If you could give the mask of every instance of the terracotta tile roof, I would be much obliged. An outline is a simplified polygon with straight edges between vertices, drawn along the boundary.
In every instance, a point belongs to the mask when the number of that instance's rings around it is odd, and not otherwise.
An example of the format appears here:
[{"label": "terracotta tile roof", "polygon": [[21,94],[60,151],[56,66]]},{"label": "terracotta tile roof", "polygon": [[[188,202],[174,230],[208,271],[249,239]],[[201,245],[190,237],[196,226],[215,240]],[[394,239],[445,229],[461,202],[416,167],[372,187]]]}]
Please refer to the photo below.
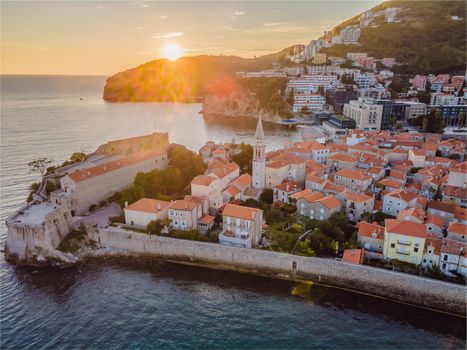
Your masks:
[{"label": "terracotta tile roof", "polygon": [[199,204],[204,204],[207,200],[207,198],[203,196],[197,196],[189,195],[185,195],[183,200],[192,201]]},{"label": "terracotta tile roof", "polygon": [[444,224],[444,222],[442,218],[433,215],[429,215],[426,220],[425,223],[427,225],[429,224],[438,226],[439,228],[443,228]]},{"label": "terracotta tile roof", "polygon": [[371,180],[371,177],[370,177],[366,175],[361,171],[357,170],[350,170],[344,169],[346,170],[342,170],[335,173],[334,176],[340,176],[356,180],[360,180],[364,181],[367,180]]},{"label": "terracotta tile roof", "polygon": [[374,198],[372,197],[362,193],[358,193],[349,191],[345,193],[346,199],[349,201],[360,203],[362,203],[372,199]]},{"label": "terracotta tile roof", "polygon": [[411,153],[415,156],[426,156],[426,150],[424,149],[411,149],[410,151],[409,149],[409,154]]},{"label": "terracotta tile roof", "polygon": [[343,144],[332,143],[328,146],[329,148],[330,153],[337,152],[347,152],[349,148],[347,145]]},{"label": "terracotta tile roof", "polygon": [[196,204],[194,201],[188,200],[176,200],[169,205],[169,209],[175,210],[190,211],[194,210],[196,208]]},{"label": "terracotta tile roof", "polygon": [[310,173],[306,176],[306,180],[315,183],[323,184],[326,180],[312,173]]},{"label": "terracotta tile roof", "polygon": [[279,156],[272,159],[271,159],[270,163],[266,165],[266,167],[271,168],[276,168],[276,169],[293,164],[302,164],[306,162],[302,159],[294,155],[290,154],[283,154]]},{"label": "terracotta tile roof", "polygon": [[361,249],[345,249],[343,255],[343,261],[347,263],[358,264],[362,264],[363,256],[363,250]]},{"label": "terracotta tile roof", "polygon": [[442,242],[441,239],[435,238],[427,238],[425,242],[425,254],[427,251],[429,246],[433,247],[433,252],[432,254],[436,255],[440,255],[441,251],[441,246]]},{"label": "terracotta tile roof", "polygon": [[437,145],[432,143],[424,143],[424,149],[427,151],[436,152],[437,148]]},{"label": "terracotta tile roof", "polygon": [[325,165],[315,162],[317,161],[311,160],[307,160],[306,163],[306,168],[310,170],[308,171],[319,171],[323,170],[327,168]]},{"label": "terracotta tile roof", "polygon": [[307,188],[301,191],[295,193],[290,196],[292,198],[297,200],[301,198],[303,198],[313,193],[318,193],[313,191],[312,190]]},{"label": "terracotta tile roof", "polygon": [[455,222],[450,222],[448,228],[448,232],[450,233],[454,233],[467,236],[467,225]]},{"label": "terracotta tile roof", "polygon": [[223,216],[227,216],[231,217],[240,218],[246,220],[254,220],[256,217],[261,211],[260,209],[242,206],[230,204],[227,204],[224,209],[222,213]]},{"label": "terracotta tile roof", "polygon": [[425,218],[425,212],[423,209],[419,208],[407,208],[409,209],[405,209],[400,212],[397,218],[403,220],[404,217],[411,216],[423,222]]},{"label": "terracotta tile roof", "polygon": [[365,221],[360,221],[358,224],[358,236],[377,239],[382,240],[384,239],[384,230],[385,230],[384,226],[379,226],[378,224],[374,223],[369,223]]},{"label": "terracotta tile roof", "polygon": [[241,189],[242,189],[247,186],[251,186],[252,178],[252,176],[246,173],[240,176],[236,179],[231,182],[231,185],[233,185]]},{"label": "terracotta tile roof", "polygon": [[301,190],[301,188],[300,184],[297,183],[292,181],[286,181],[282,183],[275,186],[274,188],[280,190],[284,192],[291,193],[298,192],[296,191]]},{"label": "terracotta tile roof", "polygon": [[457,186],[446,185],[445,189],[444,190],[444,195],[463,199],[467,198],[467,188],[465,188]]},{"label": "terracotta tile roof", "polygon": [[424,224],[417,223],[415,222],[396,219],[386,219],[385,222],[386,232],[391,233],[423,238],[426,238],[427,234],[426,232],[426,228]]},{"label": "terracotta tile roof", "polygon": [[450,171],[452,172],[467,173],[467,162],[463,162],[463,163],[458,164],[451,168]]},{"label": "terracotta tile roof", "polygon": [[251,197],[255,197],[254,198],[258,197],[261,191],[259,189],[248,186],[243,190],[242,194],[245,196]]},{"label": "terracotta tile roof", "polygon": [[327,196],[314,201],[320,203],[329,209],[333,209],[339,207],[341,207],[341,202],[334,196]]},{"label": "terracotta tile roof", "polygon": [[404,149],[397,148],[390,150],[389,154],[390,153],[403,154],[408,155],[408,150]]},{"label": "terracotta tile roof", "polygon": [[436,178],[436,179],[439,178],[445,174],[446,170],[446,168],[440,165],[436,165],[434,166],[429,168],[421,169],[417,172],[417,175],[424,176],[430,176]]},{"label": "terracotta tile roof", "polygon": [[406,202],[410,202],[411,201],[417,197],[417,194],[416,194],[412,192],[400,189],[387,193],[389,194],[384,195],[387,196],[400,199]]},{"label": "terracotta tile roof", "polygon": [[403,172],[391,169],[390,174],[390,178],[398,179],[400,180],[404,180],[405,178],[405,174]]},{"label": "terracotta tile roof", "polygon": [[191,184],[206,186],[209,186],[215,179],[214,177],[207,175],[198,175],[192,179]]},{"label": "terracotta tile roof", "polygon": [[343,186],[334,184],[333,183],[328,181],[325,185],[324,184],[323,190],[327,192],[332,192],[339,193],[347,191],[345,190],[347,189]]},{"label": "terracotta tile roof", "polygon": [[428,200],[427,198],[421,195],[417,196],[417,206],[421,207],[421,208],[425,209],[427,204]]},{"label": "terracotta tile roof", "polygon": [[231,185],[232,186],[227,187],[224,191],[228,192],[231,196],[234,196],[240,193],[242,191],[235,186]]},{"label": "terracotta tile roof", "polygon": [[378,200],[375,200],[374,206],[374,210],[381,211],[382,209],[382,201]]},{"label": "terracotta tile roof", "polygon": [[394,181],[389,178],[385,178],[377,182],[379,184],[386,187],[399,188],[401,186],[400,183]]},{"label": "terracotta tile roof", "polygon": [[299,142],[295,143],[296,146],[307,150],[310,151],[327,150],[327,147],[315,141],[308,141],[306,142]]},{"label": "terracotta tile roof", "polygon": [[442,240],[441,247],[441,253],[445,253],[447,254],[465,256],[466,252],[466,244],[455,240],[447,239],[446,238]]},{"label": "terracotta tile roof", "polygon": [[137,153],[100,165],[80,170],[73,173],[68,174],[69,178],[74,182],[78,182],[86,180],[132,165],[149,159],[154,157],[158,157],[163,155],[167,152],[164,151],[160,152],[149,151]]},{"label": "terracotta tile roof", "polygon": [[234,162],[230,162],[226,164],[224,164],[221,166],[212,167],[210,168],[210,172],[215,175],[220,179],[221,179],[228,175],[237,170],[239,170],[239,165]]},{"label": "terracotta tile roof", "polygon": [[428,208],[446,212],[452,213],[454,214],[456,206],[455,204],[451,202],[439,201],[432,201],[428,202]]},{"label": "terracotta tile roof", "polygon": [[383,167],[375,166],[374,166],[367,169],[367,173],[375,174],[379,174],[384,170]]},{"label": "terracotta tile roof", "polygon": [[351,155],[347,154],[340,153],[336,153],[327,158],[329,159],[328,160],[334,161],[345,162],[357,162],[357,158]]},{"label": "terracotta tile roof", "polygon": [[467,209],[456,206],[455,211],[455,218],[462,221],[467,221]]},{"label": "terracotta tile roof", "polygon": [[309,203],[311,203],[324,197],[324,194],[320,192],[312,192],[312,193],[304,197],[301,197]]},{"label": "terracotta tile roof", "polygon": [[162,210],[169,206],[170,202],[166,201],[159,200],[147,198],[143,198],[133,203],[127,207],[125,209],[129,210],[156,214]]},{"label": "terracotta tile roof", "polygon": [[201,217],[199,221],[200,222],[205,224],[209,224],[213,222],[215,219],[215,217],[214,216],[206,215],[202,217]]}]

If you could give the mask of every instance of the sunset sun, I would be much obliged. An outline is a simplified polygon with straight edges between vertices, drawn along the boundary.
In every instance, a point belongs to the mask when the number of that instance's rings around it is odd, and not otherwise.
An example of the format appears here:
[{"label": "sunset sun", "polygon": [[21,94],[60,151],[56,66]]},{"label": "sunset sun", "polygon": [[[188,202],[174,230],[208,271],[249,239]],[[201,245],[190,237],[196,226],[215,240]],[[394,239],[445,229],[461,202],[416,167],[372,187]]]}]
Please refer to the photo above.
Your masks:
[{"label": "sunset sun", "polygon": [[168,44],[164,46],[163,46],[161,50],[161,53],[162,57],[173,61],[179,58],[184,52],[184,50],[180,45],[176,44]]}]

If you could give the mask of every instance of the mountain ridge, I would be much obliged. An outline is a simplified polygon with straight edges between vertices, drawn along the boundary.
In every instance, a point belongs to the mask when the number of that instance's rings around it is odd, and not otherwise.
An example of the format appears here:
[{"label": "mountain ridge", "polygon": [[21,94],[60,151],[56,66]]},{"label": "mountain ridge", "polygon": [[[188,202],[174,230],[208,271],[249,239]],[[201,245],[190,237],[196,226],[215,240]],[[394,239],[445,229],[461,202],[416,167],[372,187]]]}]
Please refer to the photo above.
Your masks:
[{"label": "mountain ridge", "polygon": [[[416,74],[465,72],[466,48],[465,32],[466,22],[466,3],[457,1],[441,1],[433,2],[392,0],[381,3],[371,9],[376,12],[389,7],[401,8],[397,23],[385,23],[363,28],[359,45],[336,45],[320,50],[330,56],[344,57],[349,52],[366,52],[375,58],[394,57],[403,64],[394,68],[396,73]],[[273,62],[293,64],[283,59],[294,46],[290,46],[278,52],[255,58],[243,58],[236,56],[220,56],[206,55],[183,57],[175,61],[163,59],[154,60],[116,74],[107,79],[103,95],[104,100],[111,102],[155,102],[159,101],[176,102],[198,102],[209,92],[209,86],[214,82],[233,77],[236,71],[253,71],[271,68]],[[331,35],[347,25],[358,24],[359,14],[333,27],[328,33]],[[458,16],[459,20],[454,20],[451,16]]]}]

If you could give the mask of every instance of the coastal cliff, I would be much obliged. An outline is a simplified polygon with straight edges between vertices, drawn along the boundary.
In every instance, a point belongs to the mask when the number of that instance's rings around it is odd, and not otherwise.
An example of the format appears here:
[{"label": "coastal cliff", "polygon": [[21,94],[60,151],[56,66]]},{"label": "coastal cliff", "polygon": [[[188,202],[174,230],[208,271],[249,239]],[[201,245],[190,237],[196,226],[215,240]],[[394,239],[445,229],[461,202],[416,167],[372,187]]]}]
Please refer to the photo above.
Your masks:
[{"label": "coastal cliff", "polygon": [[248,59],[232,56],[210,56],[206,55],[190,57],[182,57],[175,61],[163,59],[154,60],[116,74],[108,78],[104,88],[103,99],[108,102],[199,102],[208,93],[210,85],[220,80],[234,77],[236,71],[252,71],[270,68],[273,61],[287,53],[283,52],[252,59]]}]

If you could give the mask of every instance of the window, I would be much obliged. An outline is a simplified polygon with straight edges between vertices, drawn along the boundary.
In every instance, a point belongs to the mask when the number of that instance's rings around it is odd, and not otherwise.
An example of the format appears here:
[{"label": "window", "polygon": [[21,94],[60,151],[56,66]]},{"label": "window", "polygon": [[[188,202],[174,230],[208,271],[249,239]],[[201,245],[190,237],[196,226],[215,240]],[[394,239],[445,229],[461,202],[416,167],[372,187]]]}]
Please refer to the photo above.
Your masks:
[{"label": "window", "polygon": [[414,247],[414,252],[418,252],[418,247]]},{"label": "window", "polygon": [[426,259],[423,259],[423,263],[426,263]]},{"label": "window", "polygon": [[448,256],[446,255],[444,255],[443,260],[443,261],[447,261],[448,260]]},{"label": "window", "polygon": [[395,248],[395,244],[393,243],[391,243],[391,248]]}]

